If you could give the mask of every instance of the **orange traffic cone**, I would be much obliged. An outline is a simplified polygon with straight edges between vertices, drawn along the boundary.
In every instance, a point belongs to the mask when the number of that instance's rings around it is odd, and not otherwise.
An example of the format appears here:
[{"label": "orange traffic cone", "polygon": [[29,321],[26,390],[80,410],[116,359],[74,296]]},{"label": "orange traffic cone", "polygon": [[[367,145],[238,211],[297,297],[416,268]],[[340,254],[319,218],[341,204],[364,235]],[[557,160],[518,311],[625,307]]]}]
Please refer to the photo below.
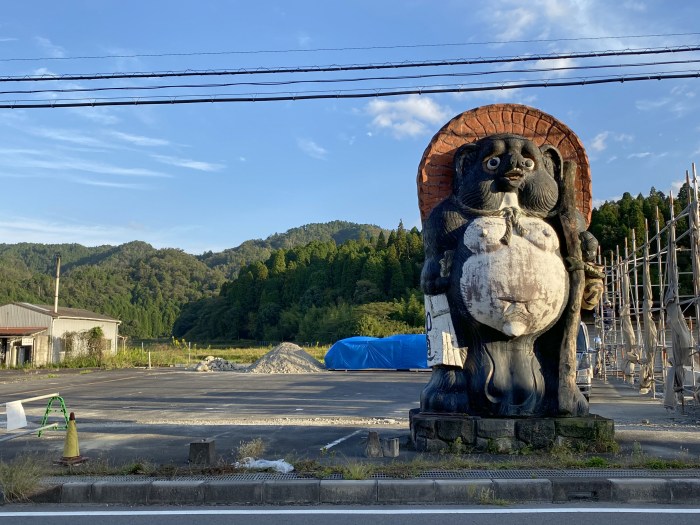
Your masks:
[{"label": "orange traffic cone", "polygon": [[77,430],[75,418],[75,414],[71,411],[69,418],[64,446],[63,457],[57,462],[64,465],[75,465],[87,461],[87,458],[80,455],[79,448]]}]

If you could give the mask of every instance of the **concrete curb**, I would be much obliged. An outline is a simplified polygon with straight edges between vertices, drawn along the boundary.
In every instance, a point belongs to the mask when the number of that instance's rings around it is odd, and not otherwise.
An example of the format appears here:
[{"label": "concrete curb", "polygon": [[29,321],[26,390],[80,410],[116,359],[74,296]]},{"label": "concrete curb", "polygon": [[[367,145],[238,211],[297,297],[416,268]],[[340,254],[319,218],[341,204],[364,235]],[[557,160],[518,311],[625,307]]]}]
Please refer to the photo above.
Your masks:
[{"label": "concrete curb", "polygon": [[601,502],[662,504],[677,503],[695,503],[700,500],[700,478],[609,478],[503,479],[410,479],[334,480],[299,479],[275,480],[249,480],[95,481],[71,481],[46,487],[31,499],[36,503],[172,505],[234,504],[238,505],[407,504],[452,504],[559,503],[588,501]]}]

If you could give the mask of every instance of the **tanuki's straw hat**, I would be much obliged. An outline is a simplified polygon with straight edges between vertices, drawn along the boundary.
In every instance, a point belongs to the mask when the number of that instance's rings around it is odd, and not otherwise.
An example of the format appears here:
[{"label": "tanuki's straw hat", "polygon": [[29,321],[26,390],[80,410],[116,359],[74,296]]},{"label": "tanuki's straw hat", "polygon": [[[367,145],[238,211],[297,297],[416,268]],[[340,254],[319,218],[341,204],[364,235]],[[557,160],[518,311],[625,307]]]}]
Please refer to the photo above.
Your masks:
[{"label": "tanuki's straw hat", "polygon": [[432,209],[452,193],[453,160],[456,150],[462,145],[476,141],[489,135],[501,133],[512,133],[526,137],[539,146],[547,144],[557,147],[564,159],[575,161],[578,167],[576,178],[576,202],[588,225],[590,221],[592,206],[590,167],[587,155],[581,142],[574,132],[559,120],[535,108],[517,104],[493,104],[472,109],[458,115],[448,122],[432,139],[425,151],[419,165],[417,179],[419,206],[422,220],[426,219]]}]

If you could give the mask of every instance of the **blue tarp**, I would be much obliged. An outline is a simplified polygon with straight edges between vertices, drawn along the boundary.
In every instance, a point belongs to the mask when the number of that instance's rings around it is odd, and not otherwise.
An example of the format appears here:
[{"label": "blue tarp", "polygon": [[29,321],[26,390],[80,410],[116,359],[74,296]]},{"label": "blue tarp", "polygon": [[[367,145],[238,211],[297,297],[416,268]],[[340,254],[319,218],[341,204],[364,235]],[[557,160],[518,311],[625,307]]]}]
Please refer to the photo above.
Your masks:
[{"label": "blue tarp", "polygon": [[325,355],[325,364],[328,369],[353,370],[370,369],[427,369],[427,347],[425,334],[409,335],[396,335],[384,338],[360,336],[343,339],[336,342]]}]

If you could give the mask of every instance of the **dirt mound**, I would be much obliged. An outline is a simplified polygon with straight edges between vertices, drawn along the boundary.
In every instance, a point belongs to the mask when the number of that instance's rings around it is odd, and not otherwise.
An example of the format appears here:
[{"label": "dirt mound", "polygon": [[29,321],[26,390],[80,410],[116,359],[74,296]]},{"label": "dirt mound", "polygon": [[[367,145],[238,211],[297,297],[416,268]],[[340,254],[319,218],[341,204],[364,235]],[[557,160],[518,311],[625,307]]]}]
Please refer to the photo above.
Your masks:
[{"label": "dirt mound", "polygon": [[291,374],[295,374],[312,373],[325,371],[325,367],[309,354],[296,344],[290,343],[281,343],[251,365],[246,371],[250,373]]}]

